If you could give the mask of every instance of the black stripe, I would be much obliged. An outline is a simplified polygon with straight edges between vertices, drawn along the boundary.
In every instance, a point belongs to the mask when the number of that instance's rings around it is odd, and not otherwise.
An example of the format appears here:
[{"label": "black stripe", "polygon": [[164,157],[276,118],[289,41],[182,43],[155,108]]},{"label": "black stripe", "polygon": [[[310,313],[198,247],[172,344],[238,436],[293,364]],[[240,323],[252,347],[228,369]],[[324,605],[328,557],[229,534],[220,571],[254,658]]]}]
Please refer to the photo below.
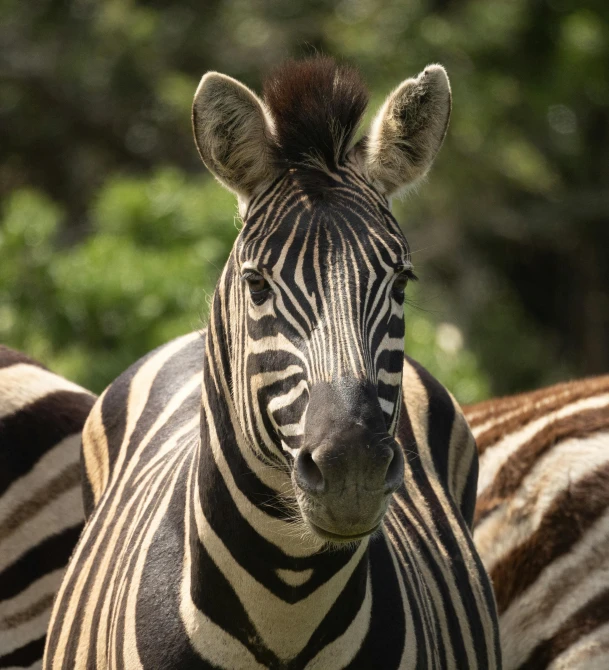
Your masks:
[{"label": "black stripe", "polygon": [[36,640],[32,641],[21,647],[5,655],[0,657],[0,668],[19,667],[29,667],[37,661],[42,659],[44,651],[44,647],[46,635]]},{"label": "black stripe", "polygon": [[457,503],[460,503],[460,510],[469,529],[473,531],[475,510],[477,498],[477,486],[479,471],[479,462],[476,451],[474,452],[462,497]]},{"label": "black stripe", "polygon": [[[486,640],[480,614],[475,605],[475,597],[471,592],[472,580],[467,566],[463,558],[463,554],[472,556],[475,560],[477,554],[473,548],[473,542],[455,503],[453,509],[455,521],[462,527],[465,546],[460,546],[453,532],[445,511],[430,483],[426,471],[417,452],[405,454],[415,480],[428,506],[432,518],[435,524],[435,534],[428,529],[424,520],[420,519],[421,526],[425,529],[430,544],[436,546],[443,545],[446,552],[451,558],[451,573],[455,583],[460,590],[461,599],[466,612],[473,639],[479,641],[475,648],[478,663],[484,665],[484,661],[487,657]],[[439,567],[423,541],[423,537],[414,537],[412,541],[417,544],[436,582],[442,598],[449,622],[455,622],[449,628],[456,659],[467,657],[461,634],[460,622],[455,610],[447,584]],[[400,419],[400,433],[405,435],[405,443],[415,443],[408,411],[403,406]],[[408,499],[408,494],[404,488],[396,493],[405,499],[407,507],[416,513],[415,508]],[[395,512],[407,527],[408,523],[398,505],[394,505]],[[492,595],[489,590],[486,596],[492,603]],[[483,570],[478,560],[478,571]],[[430,422],[434,419],[430,415]]]},{"label": "black stripe", "polygon": [[[410,565],[405,557],[413,551],[409,536],[405,539],[400,536],[402,532],[407,533],[407,527],[398,531],[397,522],[392,519],[385,519],[386,528],[391,529],[394,539],[392,543],[398,556],[398,564],[406,593],[406,598],[414,614],[412,618],[414,630],[414,638],[417,649],[417,660],[416,667],[424,668],[429,667],[430,661],[428,657],[426,646],[426,638],[429,639],[434,630],[433,624],[429,619],[429,609],[424,607],[420,610],[420,616],[415,616],[418,608],[418,602],[425,603],[429,601],[429,592],[420,572],[411,570]],[[445,653],[443,641],[440,636],[438,653],[440,657]],[[410,639],[405,639],[405,645],[411,644]],[[434,654],[434,648],[430,652]]]},{"label": "black stripe", "polygon": [[414,360],[407,358],[408,362],[414,367],[426,391],[428,398],[428,443],[436,471],[445,490],[450,492],[448,476],[449,448],[455,417],[455,410],[451,399],[443,386],[424,368]]},{"label": "black stripe", "polygon": [[[609,620],[609,589],[605,589],[592,598],[569,618],[563,624],[554,635],[540,642],[533,650],[525,662],[520,666],[518,670],[541,670],[547,667],[559,656],[580,639],[592,633],[598,628],[606,624]],[[592,652],[590,657],[599,660],[599,655],[592,656]],[[604,661],[603,666],[607,661],[607,657],[603,655]]]},{"label": "black stripe", "polygon": [[333,643],[346,631],[361,608],[366,592],[366,577],[368,569],[368,549],[361,559],[343,590],[339,595],[303,650],[292,663],[293,668],[305,668],[312,659],[326,647]]},{"label": "black stripe", "polygon": [[52,535],[20,556],[18,560],[13,563],[0,573],[0,601],[14,597],[27,588],[30,584],[53,571],[66,566],[84,525],[79,524],[65,530],[60,533]]},{"label": "black stripe", "polygon": [[399,584],[390,553],[385,540],[371,541],[369,549],[370,563],[375,569],[371,571],[372,587],[372,609],[368,631],[356,656],[347,667],[353,670],[367,668],[398,668],[402,653],[405,636],[405,620]]},{"label": "black stripe", "polygon": [[10,367],[19,364],[27,364],[44,370],[48,369],[40,363],[28,357],[24,354],[3,345],[0,345],[0,368]]}]

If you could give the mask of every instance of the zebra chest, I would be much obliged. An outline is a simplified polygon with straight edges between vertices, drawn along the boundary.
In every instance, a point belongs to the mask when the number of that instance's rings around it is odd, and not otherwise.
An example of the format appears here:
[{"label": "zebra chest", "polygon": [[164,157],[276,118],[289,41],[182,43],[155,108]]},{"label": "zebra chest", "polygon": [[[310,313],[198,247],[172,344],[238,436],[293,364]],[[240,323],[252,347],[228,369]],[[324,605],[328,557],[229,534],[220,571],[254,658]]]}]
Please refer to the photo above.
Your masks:
[{"label": "zebra chest", "polygon": [[354,667],[370,668],[371,658],[384,658],[383,667],[402,668],[404,637],[404,606],[397,590],[379,574],[373,577],[364,556],[367,552],[365,545],[338,573],[303,598],[288,598],[256,580],[245,567],[222,553],[218,538],[189,536],[188,526],[177,523],[173,508],[169,508],[155,531],[154,541],[142,543],[137,556],[106,572],[106,585],[93,607],[99,614],[88,637],[90,644],[81,647],[96,668],[193,668],[218,667],[232,670],[241,668],[312,669],[341,668],[355,662]]},{"label": "zebra chest", "polygon": [[[378,570],[374,575],[367,560],[368,548],[364,546],[343,569],[302,598],[291,598],[260,582],[242,565],[225,555],[217,537],[188,538],[188,530],[185,535],[193,551],[181,554],[176,548],[172,556],[153,547],[148,555],[152,565],[139,584],[140,602],[137,613],[140,620],[137,642],[139,659],[144,668],[211,667],[231,669],[326,670],[337,668],[422,668],[441,667],[432,661],[433,650],[422,648],[417,652],[412,640],[414,655],[406,653],[406,604],[402,599],[396,573]],[[175,569],[172,580],[165,566],[167,561],[182,568],[179,578]],[[374,554],[384,553],[390,561],[388,548],[382,540]]]},{"label": "zebra chest", "polygon": [[[124,541],[116,543],[100,573],[101,584],[92,583],[92,590],[82,596],[79,616],[75,616],[75,658],[87,658],[87,664],[75,667],[118,668],[224,668],[232,670],[255,668],[297,669],[372,668],[382,658],[382,668],[428,667],[424,649],[408,662],[404,649],[407,631],[406,612],[397,574],[393,569],[389,546],[381,536],[370,546],[364,542],[342,568],[326,578],[320,578],[318,569],[306,571],[298,578],[320,583],[308,593],[303,584],[281,589],[260,581],[232,556],[222,539],[208,527],[188,523],[187,486],[175,486],[169,477],[164,494],[161,489],[140,512],[140,522],[123,535]],[[284,580],[297,581],[293,574],[281,573]]]}]

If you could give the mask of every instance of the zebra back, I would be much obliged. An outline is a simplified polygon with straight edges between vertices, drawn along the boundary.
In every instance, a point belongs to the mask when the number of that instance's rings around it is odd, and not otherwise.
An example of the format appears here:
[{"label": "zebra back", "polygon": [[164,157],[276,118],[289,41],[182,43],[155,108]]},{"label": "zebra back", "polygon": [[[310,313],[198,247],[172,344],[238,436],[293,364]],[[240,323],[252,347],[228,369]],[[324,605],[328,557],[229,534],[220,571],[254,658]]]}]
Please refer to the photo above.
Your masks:
[{"label": "zebra back", "polygon": [[79,456],[81,430],[95,397],[80,387],[50,372],[38,363],[4,346],[0,346],[0,668],[19,667],[40,667],[52,604],[66,565],[83,526]]},{"label": "zebra back", "polygon": [[609,668],[609,375],[561,384],[530,393],[492,400],[466,408],[465,412],[477,441],[480,454],[480,473],[475,520],[475,543],[493,582],[498,608],[505,668]]}]

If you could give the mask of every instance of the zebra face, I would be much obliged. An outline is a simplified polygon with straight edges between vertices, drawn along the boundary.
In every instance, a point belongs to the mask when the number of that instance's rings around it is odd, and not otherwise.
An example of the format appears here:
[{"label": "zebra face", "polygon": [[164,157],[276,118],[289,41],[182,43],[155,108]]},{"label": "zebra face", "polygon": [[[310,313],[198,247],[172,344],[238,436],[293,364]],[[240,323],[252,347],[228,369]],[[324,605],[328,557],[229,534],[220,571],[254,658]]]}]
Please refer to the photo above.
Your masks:
[{"label": "zebra face", "polygon": [[450,90],[444,69],[433,65],[415,79],[407,80],[386,99],[367,137],[352,147],[351,139],[366,105],[366,93],[357,74],[323,59],[313,59],[277,72],[265,85],[265,102],[238,82],[213,72],[203,77],[192,108],[195,138],[204,162],[224,184],[237,193],[244,223],[216,295],[221,302],[232,398],[240,424],[251,448],[266,465],[289,472],[290,488],[298,504],[298,514],[318,537],[338,542],[362,538],[378,528],[393,493],[403,482],[403,453],[393,437],[399,412],[404,340],[403,300],[407,281],[413,277],[408,245],[389,209],[389,196],[424,175],[443,141],[450,109]]},{"label": "zebra face", "polygon": [[267,457],[280,460],[288,466],[302,515],[318,533],[328,537],[364,535],[378,526],[391,494],[403,480],[403,453],[393,439],[399,409],[404,341],[403,295],[409,278],[413,277],[408,244],[388,208],[386,199],[368,185],[353,167],[343,168],[322,199],[311,198],[290,173],[281,179],[252,203],[234,253],[233,303],[245,325],[232,348],[240,360],[234,360],[232,368],[242,370],[242,377],[232,383],[234,390],[248,388],[247,396],[236,398],[238,406],[251,410],[241,415],[254,444],[264,445]]}]

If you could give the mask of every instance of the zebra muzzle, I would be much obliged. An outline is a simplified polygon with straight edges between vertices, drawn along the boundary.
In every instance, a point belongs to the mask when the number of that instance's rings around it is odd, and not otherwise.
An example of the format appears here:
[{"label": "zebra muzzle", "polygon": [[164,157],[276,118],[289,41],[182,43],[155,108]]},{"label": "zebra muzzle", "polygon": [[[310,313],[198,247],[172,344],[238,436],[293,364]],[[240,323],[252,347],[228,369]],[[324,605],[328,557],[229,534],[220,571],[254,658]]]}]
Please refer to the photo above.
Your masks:
[{"label": "zebra muzzle", "polygon": [[324,537],[334,539],[340,538],[355,539],[373,532],[381,522],[392,494],[402,484],[404,468],[403,454],[397,442],[388,433],[375,389],[372,384],[358,380],[341,380],[335,384],[327,383],[317,384],[311,388],[303,445],[294,462],[294,482],[305,504],[301,504],[302,515],[313,531]]}]

